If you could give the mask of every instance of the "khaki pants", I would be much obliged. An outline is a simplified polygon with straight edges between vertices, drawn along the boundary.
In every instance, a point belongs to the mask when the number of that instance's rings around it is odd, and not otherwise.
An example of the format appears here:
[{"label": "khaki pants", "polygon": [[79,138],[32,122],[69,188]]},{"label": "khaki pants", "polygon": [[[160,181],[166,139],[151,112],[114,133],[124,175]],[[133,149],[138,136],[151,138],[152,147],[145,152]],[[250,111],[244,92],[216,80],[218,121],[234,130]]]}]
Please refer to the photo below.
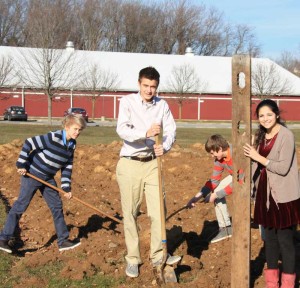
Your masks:
[{"label": "khaki pants", "polygon": [[[231,225],[230,217],[228,211],[227,205],[225,197],[224,197],[220,199],[217,198],[215,201],[215,210],[218,223],[219,227],[222,228]],[[223,189],[232,182],[232,177],[233,176],[229,175],[223,179],[222,180],[217,187],[216,186],[215,192],[219,191]]]},{"label": "khaki pants", "polygon": [[138,264],[142,263],[140,254],[138,230],[136,220],[143,198],[144,193],[145,195],[148,215],[151,221],[151,234],[150,257],[153,263],[162,258],[162,249],[160,207],[158,179],[157,159],[147,162],[141,162],[127,159],[123,157],[118,161],[116,172],[118,185],[120,189],[123,218],[125,241],[127,248],[127,255],[125,256],[127,263],[134,264]]}]

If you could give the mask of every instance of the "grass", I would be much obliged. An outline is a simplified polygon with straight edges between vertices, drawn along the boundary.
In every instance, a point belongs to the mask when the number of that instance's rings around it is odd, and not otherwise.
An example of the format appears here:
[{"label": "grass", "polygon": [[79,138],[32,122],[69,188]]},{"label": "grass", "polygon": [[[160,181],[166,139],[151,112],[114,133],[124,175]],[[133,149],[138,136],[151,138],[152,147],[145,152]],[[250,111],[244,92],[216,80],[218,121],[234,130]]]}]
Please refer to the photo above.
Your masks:
[{"label": "grass", "polygon": [[[100,288],[118,287],[125,282],[125,276],[118,279],[116,279],[110,276],[106,276],[100,273],[90,277],[85,277],[80,280],[74,280],[66,278],[61,277],[60,273],[64,265],[62,262],[57,261],[36,267],[32,268],[27,267],[20,264],[19,271],[25,278],[33,277],[39,280],[39,287],[58,288],[70,287],[74,288],[85,287],[102,287]],[[18,287],[22,285],[23,280],[21,278],[12,276],[8,273],[1,273],[1,283],[4,283],[6,288],[14,287]],[[1,254],[0,264],[4,263]],[[8,255],[3,258],[11,258],[13,257]]]},{"label": "grass", "polygon": [[[0,281],[1,285],[0,286],[3,284],[4,286],[2,287],[8,287],[6,288],[13,287],[9,285],[10,277],[11,277],[10,272],[10,268],[13,264],[13,259],[10,254],[9,256],[7,253],[1,253],[0,258]],[[0,190],[0,227],[3,227],[4,222],[6,218],[6,214],[5,207],[2,203],[2,195]]]},{"label": "grass", "polygon": [[[26,138],[47,133],[47,132],[56,130],[62,128],[59,126],[37,125],[28,125],[24,124],[22,125],[0,124],[1,131],[0,144],[10,143],[12,140],[17,139],[25,140]],[[230,141],[231,137],[231,129],[217,128],[213,129],[209,128],[178,128],[177,131],[176,143],[183,147],[187,147],[195,143],[204,143],[211,134],[221,134]],[[78,139],[78,144],[85,144],[94,145],[102,143],[103,144],[108,144],[114,141],[121,141],[116,132],[116,127],[92,126],[88,126],[82,133]],[[293,129],[297,146],[300,146],[300,129]]]}]

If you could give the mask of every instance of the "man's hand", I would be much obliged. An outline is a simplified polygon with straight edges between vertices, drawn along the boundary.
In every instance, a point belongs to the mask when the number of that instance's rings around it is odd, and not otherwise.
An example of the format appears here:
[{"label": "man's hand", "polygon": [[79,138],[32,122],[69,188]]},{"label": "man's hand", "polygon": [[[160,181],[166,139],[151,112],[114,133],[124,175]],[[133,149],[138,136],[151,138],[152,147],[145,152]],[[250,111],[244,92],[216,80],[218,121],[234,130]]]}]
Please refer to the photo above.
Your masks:
[{"label": "man's hand", "polygon": [[163,149],[163,145],[161,144],[158,145],[156,144],[153,145],[154,151],[154,153],[156,157],[162,156],[164,151]]},{"label": "man's hand", "polygon": [[147,138],[152,137],[153,137],[160,134],[161,130],[161,125],[159,124],[153,123],[155,124],[152,124],[150,128],[147,132],[146,135]]},{"label": "man's hand", "polygon": [[24,176],[26,175],[27,171],[25,168],[17,168],[17,173]]},{"label": "man's hand", "polygon": [[66,192],[63,196],[69,200],[72,198],[72,193],[70,192]]}]

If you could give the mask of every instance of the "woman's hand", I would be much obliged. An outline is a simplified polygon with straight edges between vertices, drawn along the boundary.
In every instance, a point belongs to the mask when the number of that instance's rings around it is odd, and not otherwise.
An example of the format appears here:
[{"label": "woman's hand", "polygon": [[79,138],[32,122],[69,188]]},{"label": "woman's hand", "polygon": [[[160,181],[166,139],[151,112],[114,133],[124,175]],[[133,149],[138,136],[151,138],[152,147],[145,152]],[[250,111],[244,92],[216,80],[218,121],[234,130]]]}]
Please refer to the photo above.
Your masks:
[{"label": "woman's hand", "polygon": [[260,155],[254,147],[248,144],[243,145],[244,155],[250,158],[255,161],[260,163],[265,166],[267,166],[270,161],[266,158]]},{"label": "woman's hand", "polygon": [[259,155],[259,154],[254,147],[247,143],[243,146],[244,154],[244,155],[256,161]]}]

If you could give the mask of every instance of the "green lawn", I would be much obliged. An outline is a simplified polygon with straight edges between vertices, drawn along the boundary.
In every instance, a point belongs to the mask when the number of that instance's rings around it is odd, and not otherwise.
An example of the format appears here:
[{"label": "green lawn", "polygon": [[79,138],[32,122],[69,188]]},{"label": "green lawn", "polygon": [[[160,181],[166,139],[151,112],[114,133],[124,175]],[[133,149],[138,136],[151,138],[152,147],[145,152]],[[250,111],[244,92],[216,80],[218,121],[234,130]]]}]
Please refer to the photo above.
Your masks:
[{"label": "green lawn", "polygon": [[[29,137],[44,134],[52,130],[52,131],[62,128],[59,126],[35,125],[30,125],[24,124],[20,125],[4,124],[0,123],[0,127],[1,135],[0,140],[0,144],[8,143],[15,139],[20,139],[24,140]],[[231,129],[221,128],[212,129],[210,128],[178,128],[177,131],[176,143],[183,147],[187,147],[195,143],[204,143],[209,136],[213,134],[222,134],[226,139],[231,140]],[[78,139],[78,144],[84,144],[95,145],[100,143],[105,144],[111,143],[113,141],[120,141],[120,139],[116,132],[116,127],[91,126],[86,128]],[[297,146],[300,146],[300,129],[294,129],[293,131],[295,135]]]},{"label": "green lawn", "polygon": [[[56,130],[62,128],[59,126],[35,125],[28,125],[24,124],[20,125],[5,124],[1,124],[0,127],[1,131],[0,144],[8,143],[15,139],[20,139],[25,140],[26,138],[47,133],[47,132]],[[90,126],[85,129],[82,133],[78,139],[78,144],[86,144],[93,145],[102,143],[103,144],[107,144],[113,141],[122,141],[119,137],[116,132],[116,127]],[[226,137],[231,137],[231,129],[216,129],[182,128],[178,128],[177,131],[177,144],[184,146],[188,146],[197,142],[204,143],[210,134],[215,133],[221,133]]]}]

